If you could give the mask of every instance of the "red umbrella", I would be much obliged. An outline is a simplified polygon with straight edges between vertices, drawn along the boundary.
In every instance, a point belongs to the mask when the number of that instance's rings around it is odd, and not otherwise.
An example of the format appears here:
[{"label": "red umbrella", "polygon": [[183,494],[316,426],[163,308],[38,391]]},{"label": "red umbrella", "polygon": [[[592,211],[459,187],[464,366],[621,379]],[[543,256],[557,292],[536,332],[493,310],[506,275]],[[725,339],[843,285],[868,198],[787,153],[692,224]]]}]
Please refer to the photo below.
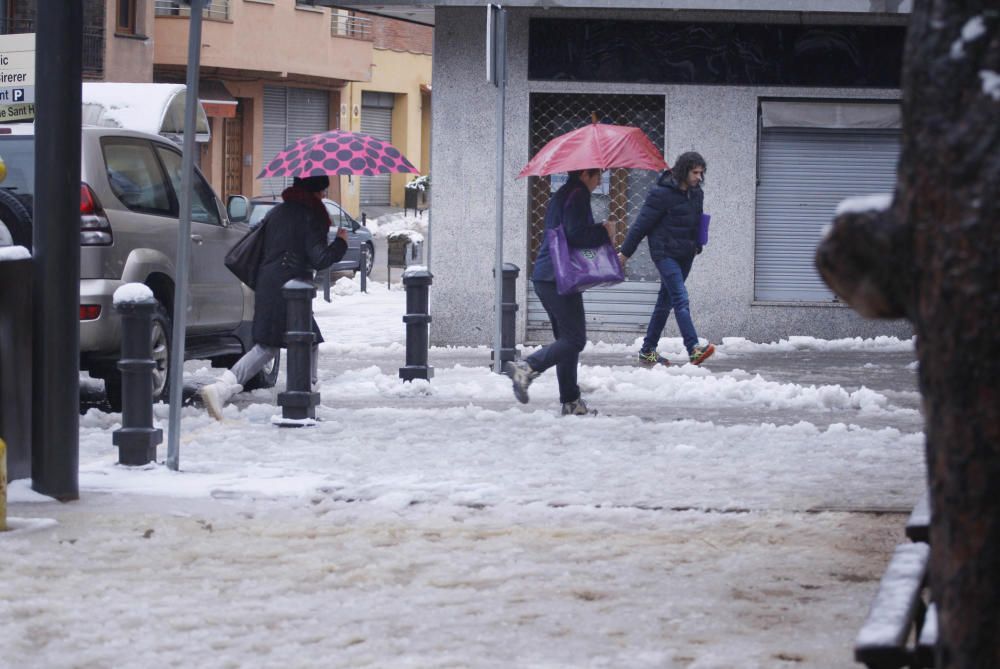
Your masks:
[{"label": "red umbrella", "polygon": [[410,161],[395,147],[389,143],[364,134],[338,130],[332,130],[298,139],[276,155],[256,178],[277,177],[302,177],[326,175],[360,175],[369,176],[388,173],[420,173]]},{"label": "red umbrella", "polygon": [[593,123],[586,126],[559,136],[547,143],[528,163],[519,174],[518,178],[531,175],[539,176],[584,169],[633,168],[659,171],[667,167],[661,154],[640,128],[600,123]]}]

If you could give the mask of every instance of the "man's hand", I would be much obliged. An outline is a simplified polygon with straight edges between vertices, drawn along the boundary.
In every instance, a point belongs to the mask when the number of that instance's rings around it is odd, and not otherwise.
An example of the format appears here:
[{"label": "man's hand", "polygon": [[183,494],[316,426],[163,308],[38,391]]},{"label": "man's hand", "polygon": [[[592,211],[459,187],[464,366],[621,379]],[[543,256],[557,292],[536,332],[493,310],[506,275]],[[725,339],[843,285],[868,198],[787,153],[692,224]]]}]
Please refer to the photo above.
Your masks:
[{"label": "man's hand", "polygon": [[346,229],[344,228],[338,228],[337,235],[337,237],[345,241],[346,243],[348,240],[348,234]]},{"label": "man's hand", "polygon": [[620,264],[624,269],[626,262],[629,259],[625,255],[619,252],[617,255],[618,260]]}]

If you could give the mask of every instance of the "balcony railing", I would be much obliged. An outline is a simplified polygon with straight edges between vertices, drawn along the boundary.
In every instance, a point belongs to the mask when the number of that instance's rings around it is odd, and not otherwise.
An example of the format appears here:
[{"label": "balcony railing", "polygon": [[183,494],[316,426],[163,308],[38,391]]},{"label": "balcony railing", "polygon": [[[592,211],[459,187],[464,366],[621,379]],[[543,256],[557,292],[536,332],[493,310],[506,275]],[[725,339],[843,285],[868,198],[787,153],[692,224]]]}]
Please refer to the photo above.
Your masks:
[{"label": "balcony railing", "polygon": [[[155,0],[154,5],[154,10],[155,16],[173,16],[190,17],[190,6],[179,0]],[[203,15],[204,18],[220,20],[228,20],[230,17],[230,0],[211,0],[204,4]]]},{"label": "balcony railing", "polygon": [[[102,30],[84,29],[82,36],[82,74],[88,78],[101,78],[104,74],[104,34]],[[27,19],[6,19],[0,18],[0,34],[14,34],[35,33],[34,21]]]},{"label": "balcony railing", "polygon": [[332,9],[331,16],[331,35],[334,36],[369,41],[374,40],[371,18],[358,16],[350,12],[344,10]]}]

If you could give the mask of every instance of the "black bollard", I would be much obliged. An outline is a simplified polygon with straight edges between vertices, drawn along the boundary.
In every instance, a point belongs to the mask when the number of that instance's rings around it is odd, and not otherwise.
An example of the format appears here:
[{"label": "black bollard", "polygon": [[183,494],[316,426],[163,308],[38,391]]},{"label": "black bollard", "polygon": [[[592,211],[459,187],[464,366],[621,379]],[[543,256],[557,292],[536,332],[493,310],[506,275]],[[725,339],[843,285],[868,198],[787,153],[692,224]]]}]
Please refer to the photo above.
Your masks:
[{"label": "black bollard", "polygon": [[[518,308],[516,300],[516,281],[519,275],[519,267],[511,263],[503,263],[501,302],[502,313],[501,330],[501,347],[500,358],[502,362],[515,361],[521,356],[515,346],[515,337],[516,315]],[[495,359],[495,349],[491,354],[491,360]]]},{"label": "black bollard", "polygon": [[277,401],[282,408],[282,418],[275,417],[271,422],[282,427],[299,427],[313,424],[315,417],[315,407],[319,404],[320,394],[311,390],[312,350],[315,338],[312,328],[312,301],[316,294],[315,286],[310,282],[298,280],[291,280],[284,284],[282,291],[287,303],[287,328],[285,339],[287,348],[286,363],[286,392],[279,393]]},{"label": "black bollard", "polygon": [[360,289],[362,293],[367,293],[367,275],[368,253],[368,244],[362,242],[360,252]]},{"label": "black bollard", "polygon": [[406,306],[407,312],[403,317],[403,321],[406,325],[406,366],[399,369],[399,377],[405,381],[416,379],[430,380],[433,376],[433,368],[427,365],[429,339],[428,332],[431,319],[429,312],[429,287],[432,282],[432,275],[427,269],[404,270],[402,279],[406,292]]},{"label": "black bollard", "polygon": [[[119,464],[139,466],[155,461],[157,445],[162,442],[162,429],[153,428],[152,419],[153,368],[151,332],[152,328],[152,316],[157,304],[152,292],[142,284],[128,284],[122,287],[130,289],[129,294],[123,294],[121,287],[114,295],[114,306],[122,321],[121,357],[117,364],[122,376],[122,427],[113,433],[113,442],[119,449]],[[170,381],[180,383],[181,379]]]},{"label": "black bollard", "polygon": [[319,270],[322,272],[322,276],[324,300],[328,303],[332,301],[330,293],[331,287],[331,270],[328,268],[324,270]]}]

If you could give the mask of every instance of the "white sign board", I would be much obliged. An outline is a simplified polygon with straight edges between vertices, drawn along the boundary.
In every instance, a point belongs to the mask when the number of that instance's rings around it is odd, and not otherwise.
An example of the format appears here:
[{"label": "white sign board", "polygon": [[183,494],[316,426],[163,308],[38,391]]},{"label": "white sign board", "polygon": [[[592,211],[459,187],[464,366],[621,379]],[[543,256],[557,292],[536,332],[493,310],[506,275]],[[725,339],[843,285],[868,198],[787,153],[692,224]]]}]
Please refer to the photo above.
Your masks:
[{"label": "white sign board", "polygon": [[0,122],[34,119],[35,34],[0,35]]}]

